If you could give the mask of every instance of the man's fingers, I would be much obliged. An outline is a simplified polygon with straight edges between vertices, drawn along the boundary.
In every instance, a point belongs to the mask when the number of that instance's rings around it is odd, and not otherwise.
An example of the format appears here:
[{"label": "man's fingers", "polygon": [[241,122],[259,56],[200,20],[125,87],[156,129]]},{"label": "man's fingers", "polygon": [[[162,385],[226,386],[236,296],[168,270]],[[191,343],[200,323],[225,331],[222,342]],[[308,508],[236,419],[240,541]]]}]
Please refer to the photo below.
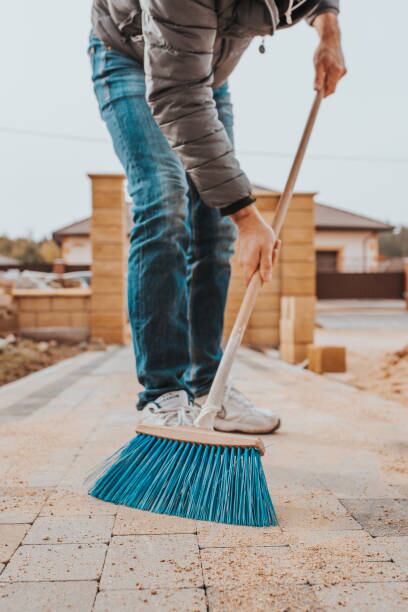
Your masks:
[{"label": "man's fingers", "polygon": [[338,83],[342,76],[343,76],[344,72],[341,68],[336,67],[329,71],[326,79],[325,94],[330,95],[334,93],[336,89]]},{"label": "man's fingers", "polygon": [[278,258],[281,246],[281,240],[277,240],[274,246],[272,256],[272,264],[275,264]]},{"label": "man's fingers", "polygon": [[245,281],[247,285],[248,285],[252,277],[256,271],[257,271],[258,267],[257,265],[248,264],[244,266],[244,271]]},{"label": "man's fingers", "polygon": [[323,89],[326,75],[326,71],[325,68],[321,62],[319,62],[316,67],[315,82],[315,83],[314,87],[316,91],[320,91]]},{"label": "man's fingers", "polygon": [[259,251],[251,253],[248,257],[248,255],[242,259],[241,264],[244,274],[246,284],[249,283],[253,275],[257,270],[259,266]]},{"label": "man's fingers", "polygon": [[272,256],[273,244],[269,243],[263,245],[261,252],[260,271],[263,282],[269,282],[272,277]]}]

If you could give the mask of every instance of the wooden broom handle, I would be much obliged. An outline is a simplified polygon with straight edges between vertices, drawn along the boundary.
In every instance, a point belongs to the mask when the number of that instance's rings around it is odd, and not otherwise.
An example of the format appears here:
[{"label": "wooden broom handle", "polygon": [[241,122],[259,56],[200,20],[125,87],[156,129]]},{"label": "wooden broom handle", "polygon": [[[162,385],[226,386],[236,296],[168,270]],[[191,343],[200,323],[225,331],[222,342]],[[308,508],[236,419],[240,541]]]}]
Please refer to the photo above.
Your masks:
[{"label": "wooden broom handle", "polygon": [[[211,428],[211,422],[205,417],[206,407],[208,413],[221,409],[226,383],[231,370],[236,353],[240,345],[254,307],[259,290],[263,284],[259,271],[253,275],[247,288],[239,311],[211,388],[208,398],[201,415],[196,421],[196,425]],[[318,112],[323,96],[323,92],[317,92],[295,157],[284,189],[280,197],[272,225],[277,239],[280,234],[289,208],[294,188]]]}]

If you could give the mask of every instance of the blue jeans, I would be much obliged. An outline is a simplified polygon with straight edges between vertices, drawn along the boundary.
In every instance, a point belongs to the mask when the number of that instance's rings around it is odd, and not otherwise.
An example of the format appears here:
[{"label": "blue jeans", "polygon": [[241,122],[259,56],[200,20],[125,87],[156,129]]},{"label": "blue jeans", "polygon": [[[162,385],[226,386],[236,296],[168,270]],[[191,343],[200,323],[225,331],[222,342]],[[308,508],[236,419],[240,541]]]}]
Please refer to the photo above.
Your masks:
[{"label": "blue jeans", "polygon": [[[110,133],[116,153],[122,164],[128,180],[128,191],[131,197],[134,226],[131,231],[128,267],[128,304],[138,379],[144,387],[139,399],[139,409],[165,392],[182,388],[192,395],[199,396],[209,390],[222,354],[220,345],[222,336],[224,311],[230,276],[230,263],[236,231],[231,220],[203,204],[186,174],[181,162],[156,124],[145,99],[145,78],[142,66],[134,60],[105,46],[98,38],[91,37],[89,51],[92,63],[93,83],[101,114]],[[224,85],[213,91],[218,113],[232,141],[233,118],[228,85]]]}]

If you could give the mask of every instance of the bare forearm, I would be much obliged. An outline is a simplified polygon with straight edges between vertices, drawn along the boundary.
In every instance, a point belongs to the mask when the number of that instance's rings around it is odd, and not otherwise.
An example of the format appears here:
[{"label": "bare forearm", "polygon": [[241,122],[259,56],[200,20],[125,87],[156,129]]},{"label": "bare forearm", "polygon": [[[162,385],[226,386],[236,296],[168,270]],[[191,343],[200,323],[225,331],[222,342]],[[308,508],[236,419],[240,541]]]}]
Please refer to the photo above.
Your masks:
[{"label": "bare forearm", "polygon": [[329,39],[337,38],[338,41],[340,41],[340,29],[337,14],[329,12],[317,16],[313,22],[313,26],[317,31],[319,35],[321,40],[331,38]]}]

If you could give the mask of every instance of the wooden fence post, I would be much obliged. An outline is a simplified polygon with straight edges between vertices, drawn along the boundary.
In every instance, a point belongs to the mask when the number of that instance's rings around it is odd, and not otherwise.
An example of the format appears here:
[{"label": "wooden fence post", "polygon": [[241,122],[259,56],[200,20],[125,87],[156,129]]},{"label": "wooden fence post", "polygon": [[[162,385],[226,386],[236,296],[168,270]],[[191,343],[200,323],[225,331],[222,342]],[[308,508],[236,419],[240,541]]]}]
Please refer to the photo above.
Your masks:
[{"label": "wooden fence post", "polygon": [[107,344],[124,344],[126,340],[126,275],[127,215],[124,190],[124,175],[93,174],[89,176],[92,183],[92,225],[91,232],[92,254],[92,280],[91,319],[91,338],[102,338]]}]

